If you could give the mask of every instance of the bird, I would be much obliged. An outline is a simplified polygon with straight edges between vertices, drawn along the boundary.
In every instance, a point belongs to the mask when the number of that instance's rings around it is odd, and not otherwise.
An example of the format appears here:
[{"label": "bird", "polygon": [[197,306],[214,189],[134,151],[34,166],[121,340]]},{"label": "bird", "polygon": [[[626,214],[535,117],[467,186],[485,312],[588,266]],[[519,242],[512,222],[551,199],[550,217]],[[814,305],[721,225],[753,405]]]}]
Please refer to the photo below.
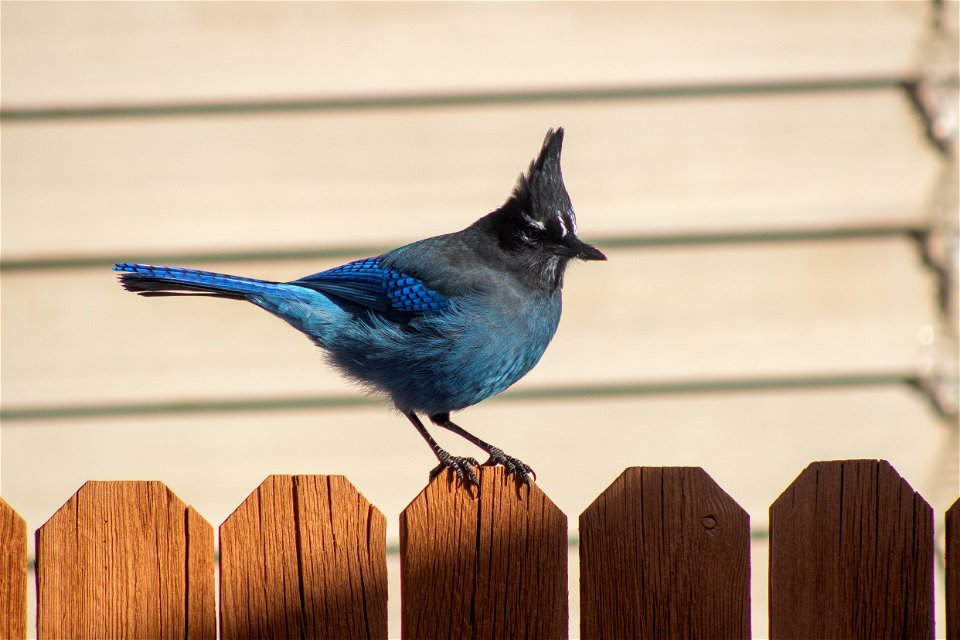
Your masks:
[{"label": "bird", "polygon": [[565,270],[571,260],[592,261],[607,259],[598,248],[579,239],[574,209],[562,176],[560,163],[564,129],[549,129],[540,150],[502,205],[461,230],[416,241],[390,251],[284,283],[178,267],[119,262],[113,266],[124,289],[145,296],[197,295],[248,301],[284,320],[313,340],[336,369],[368,391],[385,396],[408,419],[430,447],[439,464],[430,471],[430,479],[449,469],[465,485],[480,485],[474,468],[481,466],[474,457],[451,455],[434,440],[419,415],[427,416],[434,425],[453,432],[487,453],[486,465],[500,465],[519,483],[529,484],[532,467],[452,423],[450,415],[510,388],[537,364],[555,334],[560,320]]}]

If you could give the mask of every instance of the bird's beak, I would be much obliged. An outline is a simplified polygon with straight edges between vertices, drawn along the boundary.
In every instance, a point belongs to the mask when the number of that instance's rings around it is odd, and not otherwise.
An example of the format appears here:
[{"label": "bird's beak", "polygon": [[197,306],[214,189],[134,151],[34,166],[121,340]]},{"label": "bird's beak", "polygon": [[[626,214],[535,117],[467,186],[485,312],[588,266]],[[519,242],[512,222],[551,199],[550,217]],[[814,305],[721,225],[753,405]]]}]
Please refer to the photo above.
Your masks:
[{"label": "bird's beak", "polygon": [[585,261],[600,260],[607,260],[606,256],[599,250],[595,247],[582,241],[578,238],[575,238],[571,247],[574,251],[574,257]]}]

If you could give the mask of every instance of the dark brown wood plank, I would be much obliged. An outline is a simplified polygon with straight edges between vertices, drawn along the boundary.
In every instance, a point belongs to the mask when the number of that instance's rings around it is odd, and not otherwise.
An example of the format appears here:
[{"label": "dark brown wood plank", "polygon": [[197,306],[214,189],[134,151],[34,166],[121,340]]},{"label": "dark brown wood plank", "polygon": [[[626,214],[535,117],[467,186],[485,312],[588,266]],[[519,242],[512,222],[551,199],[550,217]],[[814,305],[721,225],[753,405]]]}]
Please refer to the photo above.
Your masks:
[{"label": "dark brown wood plank", "polygon": [[26,523],[9,504],[0,497],[0,638],[8,638],[12,640],[26,638],[27,602],[27,552]]},{"label": "dark brown wood plank", "polygon": [[946,581],[946,634],[947,640],[960,640],[960,498],[947,511],[945,517],[946,524],[945,549]]},{"label": "dark brown wood plank", "polygon": [[221,555],[221,638],[387,638],[386,531],[386,519],[343,476],[275,475],[268,477],[220,527]]},{"label": "dark brown wood plank", "polygon": [[636,467],[625,470],[580,516],[580,577],[581,637],[586,638],[674,638],[697,637],[750,638],[749,515],[699,467]]},{"label": "dark brown wood plank", "polygon": [[37,532],[38,638],[97,637],[155,638],[215,638],[213,547],[212,527],[160,482],[90,482],[85,483]]},{"label": "dark brown wood plank", "polygon": [[458,482],[453,481],[451,473],[438,476],[402,511],[400,519],[401,550],[402,636],[406,638],[494,638],[525,637],[558,639],[568,637],[566,517],[536,485],[518,486],[502,467],[482,467],[479,473],[480,487],[469,492]]},{"label": "dark brown wood plank", "polygon": [[934,627],[933,590],[933,510],[885,460],[851,460],[812,463],[770,507],[770,638],[878,638],[883,637],[932,638]]}]

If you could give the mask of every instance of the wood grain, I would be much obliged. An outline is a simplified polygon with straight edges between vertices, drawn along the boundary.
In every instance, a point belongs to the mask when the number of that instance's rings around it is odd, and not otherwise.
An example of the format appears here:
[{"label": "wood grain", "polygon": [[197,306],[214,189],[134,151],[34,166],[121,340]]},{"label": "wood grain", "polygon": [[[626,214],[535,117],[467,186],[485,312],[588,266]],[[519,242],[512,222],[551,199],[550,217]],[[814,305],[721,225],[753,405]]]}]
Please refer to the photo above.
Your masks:
[{"label": "wood grain", "polygon": [[27,550],[26,523],[9,504],[0,497],[0,638],[14,640],[25,639],[27,634]]},{"label": "wood grain", "polygon": [[881,637],[932,638],[934,629],[933,588],[933,510],[885,460],[850,460],[812,463],[770,507],[770,638],[877,638]]},{"label": "wood grain", "polygon": [[750,638],[750,600],[749,515],[699,467],[636,467],[625,470],[580,516],[580,632],[582,638],[687,638],[691,637]]},{"label": "wood grain", "polygon": [[402,634],[404,638],[567,638],[568,623],[566,517],[535,484],[520,487],[499,467],[484,467],[480,469],[480,488],[470,493],[449,474],[440,474],[413,500],[400,516]]},{"label": "wood grain", "polygon": [[343,476],[275,475],[269,476],[220,527],[221,561],[221,638],[387,638],[387,598],[385,545],[386,519]]},{"label": "wood grain", "polygon": [[960,500],[956,500],[945,514],[945,554],[946,576],[945,582],[946,620],[946,640],[960,640]]},{"label": "wood grain", "polygon": [[87,481],[37,532],[38,637],[55,639],[73,637],[178,638],[215,638],[213,536],[212,527],[161,483],[144,481],[116,482]]},{"label": "wood grain", "polygon": [[534,3],[530,4],[442,3],[405,4],[379,3],[188,3],[184,4],[122,3],[12,3],[4,10],[4,108],[53,105],[130,103],[382,95],[596,87],[659,83],[731,82],[770,79],[894,76],[911,72],[930,9],[925,3]]}]

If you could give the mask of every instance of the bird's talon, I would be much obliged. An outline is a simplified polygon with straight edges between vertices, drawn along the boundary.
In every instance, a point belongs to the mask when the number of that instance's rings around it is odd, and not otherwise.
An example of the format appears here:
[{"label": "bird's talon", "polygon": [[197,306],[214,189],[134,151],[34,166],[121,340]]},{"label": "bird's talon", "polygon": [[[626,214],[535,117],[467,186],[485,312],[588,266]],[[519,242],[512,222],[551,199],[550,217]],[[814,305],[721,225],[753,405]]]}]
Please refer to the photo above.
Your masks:
[{"label": "bird's talon", "polygon": [[448,469],[454,472],[462,484],[467,486],[474,485],[479,486],[479,480],[472,467],[480,467],[478,461],[471,457],[452,456],[444,452],[438,457],[440,461],[436,467],[431,470],[429,478],[432,480],[443,471]]},{"label": "bird's talon", "polygon": [[490,456],[483,464],[483,466],[492,466],[499,465],[503,466],[509,475],[513,475],[516,481],[528,485],[530,484],[530,474],[536,481],[536,475],[532,468],[520,460],[507,455],[499,448],[494,447],[489,452]]}]

